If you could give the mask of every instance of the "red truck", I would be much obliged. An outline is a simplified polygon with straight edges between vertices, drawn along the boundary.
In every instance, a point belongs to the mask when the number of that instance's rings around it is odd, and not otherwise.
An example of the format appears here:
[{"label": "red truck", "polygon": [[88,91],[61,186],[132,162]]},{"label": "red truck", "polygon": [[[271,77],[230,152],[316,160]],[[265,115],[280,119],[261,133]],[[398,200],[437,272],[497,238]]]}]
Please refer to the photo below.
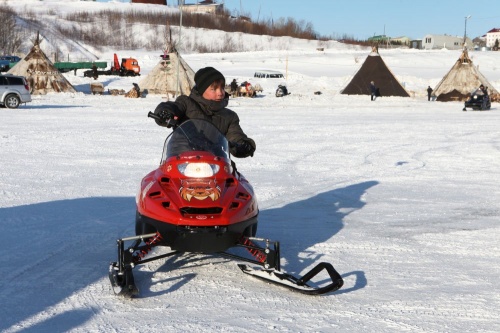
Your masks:
[{"label": "red truck", "polygon": [[96,78],[100,75],[108,75],[131,76],[140,76],[140,67],[136,58],[122,58],[121,64],[118,60],[117,54],[114,54],[114,61],[111,67],[111,69],[107,70],[97,70],[97,68],[90,70],[85,71],[84,74],[85,77],[92,77]]}]

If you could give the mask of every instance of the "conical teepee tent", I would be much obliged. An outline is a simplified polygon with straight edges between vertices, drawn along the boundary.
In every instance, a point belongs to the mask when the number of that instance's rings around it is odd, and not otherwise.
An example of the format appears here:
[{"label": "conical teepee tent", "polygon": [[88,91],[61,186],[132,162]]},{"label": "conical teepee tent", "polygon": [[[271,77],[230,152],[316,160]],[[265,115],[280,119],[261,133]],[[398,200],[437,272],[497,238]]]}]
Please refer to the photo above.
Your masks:
[{"label": "conical teepee tent", "polygon": [[359,70],[354,76],[346,87],[342,90],[341,94],[352,95],[371,95],[370,82],[374,81],[382,96],[392,96],[409,97],[408,93],[399,82],[388,68],[378,52],[376,47],[374,47]]},{"label": "conical teepee tent", "polygon": [[500,96],[498,92],[487,80],[472,63],[472,61],[468,55],[468,51],[464,48],[462,54],[451,69],[443,78],[433,90],[433,95],[435,95],[437,101],[454,101],[458,100],[462,101],[466,100],[470,96],[471,92],[475,91],[481,84],[488,88],[488,92],[492,100],[497,100]]},{"label": "conical teepee tent", "polygon": [[46,56],[40,47],[40,42],[39,35],[38,35],[33,47],[26,57],[20,61],[12,68],[7,72],[16,75],[25,76],[32,91],[30,92],[34,95],[43,95],[52,92],[77,92],[69,82],[58,70]]},{"label": "conical teepee tent", "polygon": [[171,52],[164,55],[160,61],[151,71],[146,77],[139,82],[140,89],[147,92],[149,94],[171,94],[174,98],[177,94],[184,95],[189,95],[195,84],[194,77],[195,73],[187,63],[183,59],[179,53],[173,48]]}]

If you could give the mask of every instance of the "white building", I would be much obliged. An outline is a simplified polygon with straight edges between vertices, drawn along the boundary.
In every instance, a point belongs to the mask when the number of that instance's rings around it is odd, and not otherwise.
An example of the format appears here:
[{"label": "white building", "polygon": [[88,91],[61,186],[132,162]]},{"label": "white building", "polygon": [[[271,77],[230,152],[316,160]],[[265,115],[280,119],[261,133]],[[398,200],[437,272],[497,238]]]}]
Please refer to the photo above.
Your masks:
[{"label": "white building", "polygon": [[[446,35],[438,35],[428,34],[423,38],[422,43],[422,49],[428,49],[426,50],[435,49],[440,49],[444,48],[452,50],[462,49],[464,40],[463,37]],[[473,44],[471,39],[467,37],[466,42],[467,49],[473,49]]]},{"label": "white building", "polygon": [[222,12],[224,7],[223,8],[223,4],[218,4],[211,0],[205,0],[203,1],[197,1],[196,4],[185,4],[181,7],[183,11],[191,13],[204,14],[217,14]]},{"label": "white building", "polygon": [[496,28],[494,28],[487,32],[486,37],[486,47],[494,48],[496,40],[498,40],[500,43],[500,29]]}]

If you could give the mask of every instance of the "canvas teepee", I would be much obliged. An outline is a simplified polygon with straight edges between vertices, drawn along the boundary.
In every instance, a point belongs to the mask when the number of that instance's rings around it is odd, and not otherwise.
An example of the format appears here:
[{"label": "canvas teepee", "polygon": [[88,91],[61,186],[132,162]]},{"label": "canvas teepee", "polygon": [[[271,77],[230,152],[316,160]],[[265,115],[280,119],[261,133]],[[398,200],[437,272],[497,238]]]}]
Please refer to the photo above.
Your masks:
[{"label": "canvas teepee", "polygon": [[170,95],[174,98],[177,94],[182,95],[189,95],[195,84],[194,77],[195,73],[176,50],[175,48],[171,48],[171,51],[164,54],[159,62],[144,79],[139,82],[140,89],[147,92],[149,94],[155,94]]},{"label": "canvas teepee", "polygon": [[497,100],[500,96],[498,91],[487,80],[474,65],[468,54],[468,50],[464,48],[461,55],[449,72],[448,72],[433,90],[433,94],[436,98],[437,101],[454,101],[458,100],[462,101],[466,100],[470,96],[471,92],[475,91],[481,84],[488,88],[488,92],[492,100]]},{"label": "canvas teepee", "polygon": [[360,68],[348,84],[342,91],[341,94],[352,95],[371,95],[370,82],[374,81],[376,86],[380,89],[381,96],[392,96],[409,97],[408,93],[399,82],[388,68],[378,52],[376,47],[373,47],[372,51],[368,56]]},{"label": "canvas teepee", "polygon": [[40,39],[38,34],[33,47],[26,57],[25,57],[7,72],[14,75],[25,76],[31,89],[31,93],[34,95],[43,95],[52,92],[77,92],[74,88],[64,76],[57,69],[40,48]]}]

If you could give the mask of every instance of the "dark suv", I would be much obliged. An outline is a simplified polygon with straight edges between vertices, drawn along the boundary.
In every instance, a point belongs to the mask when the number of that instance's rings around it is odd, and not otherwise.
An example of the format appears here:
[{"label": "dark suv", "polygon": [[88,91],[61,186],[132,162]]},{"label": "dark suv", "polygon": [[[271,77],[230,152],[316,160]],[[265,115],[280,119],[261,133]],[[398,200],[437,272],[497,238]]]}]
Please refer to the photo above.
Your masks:
[{"label": "dark suv", "polygon": [[12,65],[13,64],[18,62],[22,59],[16,56],[0,56],[0,72],[5,72],[9,70]]},{"label": "dark suv", "polygon": [[21,76],[16,76],[8,74],[4,75],[0,75],[0,106],[4,106],[8,108],[16,108],[22,103],[31,102],[31,96],[29,86],[27,82],[25,77]]},{"label": "dark suv", "polygon": [[7,60],[12,63],[18,62],[22,59],[20,57],[16,56],[11,56],[5,55],[7,56],[0,56],[0,60]]}]

